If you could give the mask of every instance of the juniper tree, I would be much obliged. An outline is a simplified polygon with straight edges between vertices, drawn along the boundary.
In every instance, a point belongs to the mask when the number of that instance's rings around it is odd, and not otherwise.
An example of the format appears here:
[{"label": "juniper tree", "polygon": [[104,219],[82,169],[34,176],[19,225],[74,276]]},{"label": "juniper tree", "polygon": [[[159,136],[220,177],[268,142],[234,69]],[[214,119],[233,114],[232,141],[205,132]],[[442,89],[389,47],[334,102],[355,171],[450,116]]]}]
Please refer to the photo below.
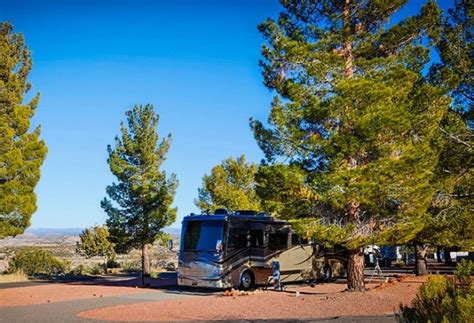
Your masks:
[{"label": "juniper tree", "polygon": [[80,241],[76,243],[76,252],[88,258],[97,256],[104,257],[104,270],[107,274],[107,263],[109,259],[114,256],[113,244],[110,242],[109,237],[110,235],[107,227],[95,225],[95,227],[87,228],[79,235]]},{"label": "juniper tree", "polygon": [[138,106],[126,112],[127,120],[127,126],[121,123],[121,137],[115,137],[115,147],[108,146],[108,161],[111,171],[117,178],[117,182],[107,187],[106,191],[110,199],[105,198],[100,204],[108,216],[106,223],[110,233],[110,238],[118,252],[124,252],[134,248],[142,248],[142,279],[150,274],[150,262],[148,252],[148,245],[153,243],[160,234],[162,228],[171,224],[175,221],[177,208],[171,207],[174,198],[178,183],[176,175],[167,176],[165,171],[160,170],[170,147],[171,135],[169,135],[160,142],[156,129],[159,121],[159,115],[155,113],[152,105]]},{"label": "juniper tree", "polygon": [[203,211],[207,210],[214,211],[219,208],[224,208],[230,211],[243,210],[260,210],[260,200],[255,191],[255,177],[258,167],[252,163],[246,163],[245,156],[243,155],[235,159],[230,158],[225,160],[220,164],[213,167],[209,175],[204,175],[202,181],[202,187],[198,189],[198,199],[195,200],[195,204]]},{"label": "juniper tree", "polygon": [[420,13],[388,27],[387,21],[407,2],[403,0],[393,1],[378,1],[328,0],[314,1],[282,0],[284,9],[277,21],[268,19],[258,27],[266,41],[262,50],[263,58],[261,62],[265,85],[276,92],[267,126],[258,121],[251,121],[255,136],[271,167],[286,161],[303,180],[296,184],[295,194],[285,197],[301,205],[291,217],[306,216],[314,219],[296,223],[301,230],[323,242],[345,246],[349,250],[348,269],[348,290],[364,290],[363,262],[363,246],[377,242],[403,243],[410,240],[419,228],[433,195],[433,189],[430,185],[439,152],[437,129],[449,103],[440,89],[425,82],[421,71],[429,60],[429,49],[422,41],[428,36],[436,39],[439,22],[440,11],[432,1],[424,5]]},{"label": "juniper tree", "polygon": [[22,35],[14,33],[11,24],[5,22],[0,24],[0,239],[9,236],[14,236],[22,233],[30,224],[31,215],[36,211],[36,195],[34,190],[40,178],[40,168],[43,163],[47,153],[47,149],[44,141],[40,139],[40,128],[38,125],[31,131],[31,121],[39,102],[39,94],[35,95],[29,102],[24,102],[24,96],[31,90],[31,85],[27,79],[32,67],[31,53],[26,44]]}]

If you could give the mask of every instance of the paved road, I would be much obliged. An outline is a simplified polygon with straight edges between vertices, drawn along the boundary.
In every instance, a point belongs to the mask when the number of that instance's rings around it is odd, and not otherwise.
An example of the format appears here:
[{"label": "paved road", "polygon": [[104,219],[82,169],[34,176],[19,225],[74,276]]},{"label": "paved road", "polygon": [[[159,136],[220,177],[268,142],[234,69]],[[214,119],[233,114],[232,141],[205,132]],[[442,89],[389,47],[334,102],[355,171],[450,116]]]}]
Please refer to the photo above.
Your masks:
[{"label": "paved road", "polygon": [[[211,296],[216,294],[208,290],[190,289],[185,289],[170,285],[175,278],[175,274],[166,274],[161,281],[158,281],[161,286],[161,290],[153,290],[148,293],[105,297],[65,301],[45,304],[0,308],[0,322],[16,322],[20,323],[27,322],[96,322],[98,321],[76,317],[78,313],[89,310],[123,304],[128,304],[146,302],[154,302],[182,298],[199,295],[202,296]],[[361,323],[364,322],[374,322],[391,323],[395,322],[394,316],[371,316],[369,317],[339,317],[311,320],[318,323],[355,322]],[[88,279],[82,283],[86,284],[123,285],[132,279],[136,281],[137,277],[132,276],[130,277],[100,277]],[[30,282],[8,283],[0,284],[0,296],[1,294],[1,289],[9,288],[61,283],[66,281],[28,281]],[[242,321],[245,322],[259,322],[257,321]],[[289,321],[299,321],[298,319],[294,319]]]},{"label": "paved road", "polygon": [[84,322],[96,322],[98,321],[75,317],[77,313],[98,308],[124,304],[130,304],[135,303],[160,301],[174,299],[189,296],[178,291],[166,292],[154,292],[149,293],[117,296],[66,301],[44,304],[12,307],[0,308],[0,317],[2,322]]}]

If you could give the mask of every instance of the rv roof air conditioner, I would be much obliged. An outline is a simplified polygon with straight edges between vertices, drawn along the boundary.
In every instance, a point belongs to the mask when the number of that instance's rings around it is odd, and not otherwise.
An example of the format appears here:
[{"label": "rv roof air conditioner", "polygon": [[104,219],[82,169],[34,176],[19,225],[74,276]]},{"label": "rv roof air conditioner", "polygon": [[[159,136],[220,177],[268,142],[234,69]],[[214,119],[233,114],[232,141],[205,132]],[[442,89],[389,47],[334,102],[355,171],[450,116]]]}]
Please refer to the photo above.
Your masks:
[{"label": "rv roof air conditioner", "polygon": [[258,215],[258,212],[254,210],[238,210],[234,213],[237,215],[254,215],[254,216]]}]

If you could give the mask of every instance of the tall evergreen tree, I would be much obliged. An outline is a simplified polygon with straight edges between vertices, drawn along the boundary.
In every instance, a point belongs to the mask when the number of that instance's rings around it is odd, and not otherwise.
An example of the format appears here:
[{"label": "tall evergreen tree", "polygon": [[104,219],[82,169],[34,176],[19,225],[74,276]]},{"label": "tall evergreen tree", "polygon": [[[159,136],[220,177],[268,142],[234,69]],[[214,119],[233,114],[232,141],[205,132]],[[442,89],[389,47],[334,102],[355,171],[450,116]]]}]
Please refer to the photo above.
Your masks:
[{"label": "tall evergreen tree", "polygon": [[40,178],[40,168],[47,154],[47,149],[44,141],[40,139],[40,126],[30,132],[32,118],[39,102],[39,94],[35,95],[29,102],[24,103],[24,97],[32,87],[27,79],[32,66],[31,52],[26,45],[22,35],[14,33],[11,24],[5,22],[0,24],[0,239],[9,236],[14,236],[22,233],[30,224],[31,215],[36,211],[36,195],[34,190]]},{"label": "tall evergreen tree", "polygon": [[150,262],[148,252],[148,245],[153,243],[160,234],[162,228],[171,224],[175,221],[177,209],[171,207],[178,183],[175,173],[168,177],[165,171],[160,170],[170,146],[171,140],[171,134],[159,142],[159,137],[156,131],[159,120],[159,115],[155,113],[152,104],[143,106],[136,106],[131,110],[126,112],[128,125],[121,124],[121,137],[115,137],[115,147],[108,146],[109,157],[108,162],[112,173],[117,177],[118,183],[114,183],[105,189],[111,200],[105,198],[100,204],[108,215],[107,224],[110,234],[110,240],[114,243],[117,251],[122,252],[135,248],[142,248],[142,279],[150,274]]},{"label": "tall evergreen tree", "polygon": [[[472,41],[473,35],[474,6],[472,1],[456,0],[453,8],[448,10],[448,14],[444,16],[439,40],[435,47],[441,60],[430,68],[429,79],[433,84],[441,87],[452,99],[452,103],[439,128],[444,143],[442,152],[437,164],[432,185],[437,189],[426,217],[424,228],[415,236],[414,241],[418,246],[418,259],[425,257],[427,245],[442,247],[448,252],[452,248],[474,249],[474,220],[472,216],[474,209],[474,158],[473,107],[474,79],[473,62],[474,50]],[[427,273],[426,262],[417,260],[417,273],[422,274]]]},{"label": "tall evergreen tree", "polygon": [[[430,72],[430,78],[436,84],[441,86],[452,96],[453,100],[452,110],[458,112],[470,125],[471,131],[474,126],[473,121],[474,80],[474,47],[473,43],[474,31],[474,5],[472,1],[466,0],[454,0],[454,7],[448,10],[448,14],[444,17],[441,30],[440,38],[435,47],[440,57],[440,62],[433,65]],[[457,142],[463,144],[462,136],[461,136]]]},{"label": "tall evergreen tree", "polygon": [[261,209],[260,200],[255,191],[255,175],[259,167],[252,163],[246,163],[245,156],[243,155],[235,159],[230,158],[225,160],[220,164],[212,168],[211,173],[203,177],[202,187],[198,189],[198,199],[195,200],[195,204],[203,211],[207,210],[214,211],[219,208],[224,208],[230,211],[243,210],[255,210],[257,211]]},{"label": "tall evergreen tree", "polygon": [[261,61],[265,85],[277,92],[268,121],[268,128],[258,121],[251,121],[255,136],[269,163],[273,164],[286,160],[304,180],[297,194],[289,196],[307,208],[289,216],[305,215],[315,218],[299,223],[302,230],[318,239],[347,247],[349,251],[348,270],[348,290],[365,290],[363,274],[363,246],[377,242],[404,242],[410,240],[419,228],[433,195],[433,189],[430,185],[439,152],[437,133],[438,126],[446,110],[448,103],[441,90],[425,82],[421,72],[429,58],[429,49],[421,42],[428,35],[435,39],[440,13],[436,4],[430,1],[424,6],[419,14],[387,27],[388,19],[405,4],[406,0],[386,1],[323,0],[319,1],[281,0],[284,10],[277,21],[269,19],[258,27],[266,40],[262,53],[265,59]]}]

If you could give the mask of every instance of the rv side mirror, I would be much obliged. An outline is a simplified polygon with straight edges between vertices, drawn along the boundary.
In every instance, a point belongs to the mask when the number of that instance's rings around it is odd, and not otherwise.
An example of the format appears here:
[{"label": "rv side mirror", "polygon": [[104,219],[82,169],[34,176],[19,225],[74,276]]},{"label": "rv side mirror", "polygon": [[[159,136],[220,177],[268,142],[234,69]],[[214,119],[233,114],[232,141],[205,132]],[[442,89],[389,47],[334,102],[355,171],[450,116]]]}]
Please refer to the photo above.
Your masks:
[{"label": "rv side mirror", "polygon": [[173,250],[173,240],[171,239],[170,238],[167,242],[167,246],[170,251]]}]

